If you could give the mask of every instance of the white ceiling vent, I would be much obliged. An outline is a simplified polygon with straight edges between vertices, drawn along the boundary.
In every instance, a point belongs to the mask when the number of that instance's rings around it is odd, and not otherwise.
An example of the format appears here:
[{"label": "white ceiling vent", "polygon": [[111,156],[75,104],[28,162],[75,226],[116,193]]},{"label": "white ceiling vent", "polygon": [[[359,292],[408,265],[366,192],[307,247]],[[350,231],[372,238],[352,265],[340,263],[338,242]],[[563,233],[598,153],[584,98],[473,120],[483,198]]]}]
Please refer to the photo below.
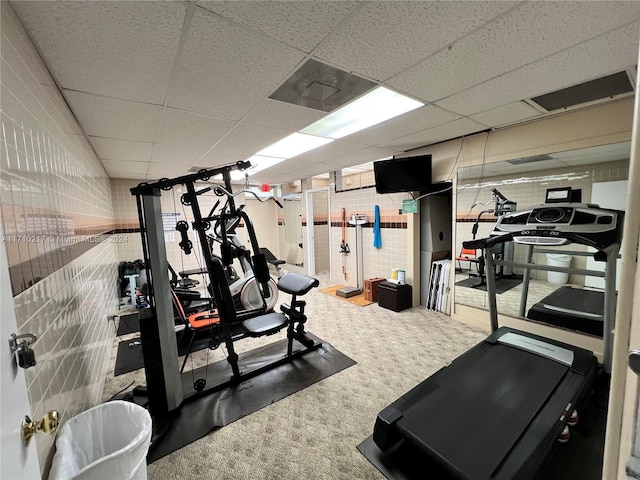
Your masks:
[{"label": "white ceiling vent", "polygon": [[596,79],[533,98],[530,101],[538,105],[549,112],[562,109],[566,109],[574,106],[612,98],[616,96],[633,92],[633,85],[626,71],[622,71],[617,73]]},{"label": "white ceiling vent", "polygon": [[310,59],[305,63],[268,98],[326,112],[330,112],[378,85],[376,83],[314,60]]},{"label": "white ceiling vent", "polygon": [[516,159],[508,160],[505,162],[514,165],[518,165],[538,162],[540,161],[551,160],[552,158],[551,156],[544,154],[540,155],[524,157]]}]

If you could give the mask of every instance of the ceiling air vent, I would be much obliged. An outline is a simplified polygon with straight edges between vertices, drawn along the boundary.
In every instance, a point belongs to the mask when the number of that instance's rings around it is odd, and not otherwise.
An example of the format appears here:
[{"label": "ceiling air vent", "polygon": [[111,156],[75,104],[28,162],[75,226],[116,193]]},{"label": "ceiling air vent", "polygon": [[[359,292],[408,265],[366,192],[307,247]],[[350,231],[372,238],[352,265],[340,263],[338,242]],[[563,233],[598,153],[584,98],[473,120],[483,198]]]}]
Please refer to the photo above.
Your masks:
[{"label": "ceiling air vent", "polygon": [[517,165],[531,163],[548,160],[550,160],[553,158],[551,156],[544,154],[540,155],[518,158],[519,159],[508,160],[505,162],[513,165]]},{"label": "ceiling air vent", "polygon": [[373,82],[311,59],[306,62],[268,98],[326,112],[330,112],[378,85]]},{"label": "ceiling air vent", "polygon": [[568,108],[577,105],[613,97],[617,95],[633,92],[633,86],[625,70],[623,71],[550,93],[533,98],[531,100],[546,110],[551,111]]}]

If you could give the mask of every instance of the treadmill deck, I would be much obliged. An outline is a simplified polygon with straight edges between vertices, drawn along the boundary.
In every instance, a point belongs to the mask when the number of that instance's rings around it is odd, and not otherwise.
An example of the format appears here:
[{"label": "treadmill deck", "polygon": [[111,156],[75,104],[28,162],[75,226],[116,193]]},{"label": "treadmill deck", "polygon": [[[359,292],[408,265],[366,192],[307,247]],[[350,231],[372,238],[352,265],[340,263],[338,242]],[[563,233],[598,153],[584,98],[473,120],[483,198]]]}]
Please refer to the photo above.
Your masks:
[{"label": "treadmill deck", "polygon": [[[597,363],[591,352],[568,345],[502,327],[484,341],[423,382],[380,412],[374,430],[373,439],[381,450],[386,450],[402,440],[421,450],[428,458],[441,464],[453,477],[469,479],[514,478],[531,478],[551,450],[557,436],[563,429],[568,417],[566,410],[571,411],[587,392],[595,379]],[[574,351],[574,360],[571,366],[516,347],[500,343],[499,338],[510,333],[547,342]]]}]

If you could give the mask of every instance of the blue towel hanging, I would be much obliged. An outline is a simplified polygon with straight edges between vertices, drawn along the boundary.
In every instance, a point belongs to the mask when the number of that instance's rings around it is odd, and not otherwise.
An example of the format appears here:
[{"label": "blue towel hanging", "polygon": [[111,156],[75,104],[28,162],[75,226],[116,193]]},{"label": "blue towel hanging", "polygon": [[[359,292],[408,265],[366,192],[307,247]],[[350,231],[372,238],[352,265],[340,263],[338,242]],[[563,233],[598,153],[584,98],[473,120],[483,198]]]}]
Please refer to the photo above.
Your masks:
[{"label": "blue towel hanging", "polygon": [[380,225],[380,210],[378,205],[375,205],[374,210],[374,237],[373,246],[377,248],[382,248],[382,243]]}]

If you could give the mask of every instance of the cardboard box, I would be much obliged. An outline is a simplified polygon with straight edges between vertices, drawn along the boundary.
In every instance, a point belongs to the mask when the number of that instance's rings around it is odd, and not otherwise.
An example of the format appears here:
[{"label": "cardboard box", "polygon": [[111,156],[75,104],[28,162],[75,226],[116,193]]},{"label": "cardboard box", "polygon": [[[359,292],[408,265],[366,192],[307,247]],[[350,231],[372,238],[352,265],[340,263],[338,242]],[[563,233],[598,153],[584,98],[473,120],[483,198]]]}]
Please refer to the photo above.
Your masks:
[{"label": "cardboard box", "polygon": [[378,288],[380,283],[386,280],[385,278],[381,277],[373,277],[375,278],[365,279],[364,282],[364,293],[366,301],[377,302],[378,300]]}]

